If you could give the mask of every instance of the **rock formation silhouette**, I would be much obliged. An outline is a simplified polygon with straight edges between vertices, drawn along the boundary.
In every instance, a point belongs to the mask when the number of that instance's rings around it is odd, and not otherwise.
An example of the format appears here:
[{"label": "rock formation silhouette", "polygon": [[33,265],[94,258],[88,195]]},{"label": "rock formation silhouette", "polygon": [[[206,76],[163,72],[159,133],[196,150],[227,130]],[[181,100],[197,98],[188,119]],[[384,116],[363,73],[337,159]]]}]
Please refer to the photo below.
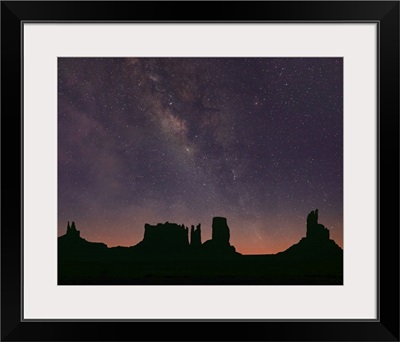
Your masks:
[{"label": "rock formation silhouette", "polygon": [[[230,243],[230,230],[225,217],[213,217],[212,224],[212,239],[201,243],[201,224],[191,226],[189,244],[189,229],[184,224],[180,224],[166,222],[155,225],[145,224],[143,240],[133,247],[115,247],[110,249],[115,254],[129,250],[129,255],[147,257],[165,257],[170,256],[187,258],[192,256],[201,257],[230,257],[240,255]],[[333,258],[342,257],[343,251],[330,237],[329,230],[322,224],[318,223],[318,208],[307,215],[306,236],[283,252],[277,253],[278,256],[316,258]],[[58,238],[59,255],[66,258],[84,254],[95,255],[109,249],[105,244],[89,242],[80,237],[80,233],[76,228],[75,222],[68,223],[66,234]]]},{"label": "rock formation silhouette", "polygon": [[334,240],[330,239],[330,236],[328,228],[318,222],[318,208],[314,211],[312,211],[307,215],[306,237],[302,238],[298,243],[293,245],[286,250],[277,254],[281,256],[294,256],[298,258],[311,258],[313,259],[318,258],[322,259],[337,258],[342,258],[343,254],[343,250],[338,246]]},{"label": "rock formation silhouette", "polygon": [[177,246],[189,246],[188,235],[188,228],[183,225],[185,224],[180,225],[173,223],[167,222],[163,224],[158,224],[154,226],[146,223],[145,226],[144,238],[143,241],[150,244],[165,244]]},{"label": "rock formation silhouette", "polygon": [[201,239],[201,224],[196,225],[196,229],[192,224],[190,232],[190,243],[189,245],[188,229],[184,224],[180,225],[173,223],[166,222],[163,224],[160,223],[156,225],[145,224],[144,239],[136,245],[132,247],[133,251],[141,255],[150,257],[159,255],[168,256],[175,256],[179,255],[187,257],[194,256],[219,256],[223,255],[228,256],[237,255],[234,247],[229,244],[230,235],[229,228],[227,224],[226,218],[220,217],[214,217],[212,227],[212,239],[202,244]]},{"label": "rock formation silhouette", "polygon": [[308,214],[307,221],[307,227],[306,236],[308,239],[315,240],[324,240],[328,239],[329,241],[329,230],[323,225],[318,223],[318,209],[314,210],[316,211],[312,211]]},{"label": "rock formation silhouette", "polygon": [[96,258],[100,255],[102,255],[106,252],[108,248],[104,243],[90,242],[80,237],[80,231],[78,231],[76,227],[75,222],[72,222],[71,227],[68,221],[66,234],[58,238],[58,254],[59,258],[65,259],[88,258],[86,259]]},{"label": "rock formation silhouette", "polygon": [[190,242],[190,246],[193,248],[199,249],[200,248],[202,244],[201,239],[201,224],[198,224],[195,229],[194,225],[191,226]]},{"label": "rock formation silhouette", "polygon": [[223,255],[227,256],[240,255],[240,254],[236,252],[235,247],[230,245],[230,232],[229,228],[227,224],[227,219],[223,217],[214,217],[212,225],[212,239],[204,242],[203,247],[203,254],[210,256]]},{"label": "rock formation silhouette", "polygon": [[318,222],[318,209],[309,213],[306,220],[306,236],[285,251],[272,255],[242,255],[236,252],[235,247],[230,244],[230,231],[226,217],[214,217],[212,221],[212,238],[202,244],[201,239],[201,225],[191,226],[189,239],[189,229],[183,224],[165,222],[155,225],[145,224],[143,240],[134,246],[107,248],[106,244],[89,242],[82,238],[74,222],[67,224],[66,234],[58,238],[58,284],[89,284],[93,285],[122,284],[187,285],[262,285],[271,284],[280,285],[291,284],[295,285],[324,284],[334,285],[343,284],[343,251],[329,236],[329,230]]},{"label": "rock formation silhouette", "polygon": [[216,242],[216,243],[225,244],[229,244],[230,236],[230,232],[229,228],[227,224],[227,219],[223,217],[215,217],[213,218],[212,229],[212,240]]},{"label": "rock formation silhouette", "polygon": [[70,238],[75,239],[80,237],[80,231],[77,230],[75,225],[75,221],[74,223],[73,221],[71,227],[68,220],[67,229],[66,235]]},{"label": "rock formation silhouette", "polygon": [[169,223],[167,220],[164,224],[160,223],[156,225],[151,225],[147,223],[145,225],[144,237],[142,241],[137,244],[134,248],[143,254],[152,255],[180,254],[183,253],[188,252],[189,247],[188,232],[188,228],[184,224],[180,225],[173,223]]}]

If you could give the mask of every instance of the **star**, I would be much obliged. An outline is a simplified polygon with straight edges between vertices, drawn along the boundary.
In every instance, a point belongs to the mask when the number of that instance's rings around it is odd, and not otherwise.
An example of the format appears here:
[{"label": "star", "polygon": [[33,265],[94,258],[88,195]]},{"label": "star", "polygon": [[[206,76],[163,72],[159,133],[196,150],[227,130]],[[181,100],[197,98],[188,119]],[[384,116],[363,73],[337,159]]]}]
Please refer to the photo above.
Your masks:
[{"label": "star", "polygon": [[331,235],[341,245],[343,236],[343,58],[80,58],[61,58],[58,62],[58,233],[63,235],[67,221],[76,221],[88,241],[100,235],[108,246],[131,246],[142,240],[144,224],[176,220],[188,224],[201,222],[205,240],[211,235],[211,220],[213,216],[226,216],[231,224],[231,236],[238,251],[245,253],[272,253],[299,240],[304,234],[304,216],[317,206],[326,216],[323,224],[332,227]]}]

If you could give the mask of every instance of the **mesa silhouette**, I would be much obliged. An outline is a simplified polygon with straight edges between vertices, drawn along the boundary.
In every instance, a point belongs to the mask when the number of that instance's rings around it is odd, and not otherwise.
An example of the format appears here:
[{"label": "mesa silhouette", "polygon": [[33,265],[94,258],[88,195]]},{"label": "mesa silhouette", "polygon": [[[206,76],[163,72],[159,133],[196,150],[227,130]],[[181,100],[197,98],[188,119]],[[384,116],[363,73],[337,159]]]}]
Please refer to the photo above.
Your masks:
[{"label": "mesa silhouette", "polygon": [[131,247],[116,247],[108,248],[105,244],[90,242],[82,238],[74,222],[70,225],[68,221],[66,234],[58,238],[58,281],[59,285],[110,284],[174,284],[178,285],[191,284],[205,285],[220,284],[244,285],[257,284],[303,285],[310,284],[331,285],[343,283],[343,250],[329,236],[329,230],[318,222],[318,209],[309,213],[306,226],[306,236],[285,251],[271,255],[241,255],[230,243],[230,231],[226,217],[214,217],[212,221],[212,238],[202,243],[201,232],[201,224],[189,228],[182,224],[165,222],[155,225],[145,224],[143,240]]}]

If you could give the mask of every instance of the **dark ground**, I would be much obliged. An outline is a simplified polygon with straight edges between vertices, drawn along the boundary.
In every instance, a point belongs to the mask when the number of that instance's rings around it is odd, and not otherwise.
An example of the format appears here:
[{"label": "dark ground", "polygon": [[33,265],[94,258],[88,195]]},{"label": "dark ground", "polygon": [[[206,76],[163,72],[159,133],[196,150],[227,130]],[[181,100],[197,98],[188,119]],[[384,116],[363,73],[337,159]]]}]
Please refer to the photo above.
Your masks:
[{"label": "dark ground", "polygon": [[185,259],[169,258],[133,258],[129,260],[86,258],[86,261],[74,260],[60,260],[58,266],[58,285],[64,285],[343,285],[343,265],[342,258],[328,259],[324,260],[319,258],[297,258],[273,255],[259,255],[255,256],[247,255],[227,259],[207,258],[189,258]]}]

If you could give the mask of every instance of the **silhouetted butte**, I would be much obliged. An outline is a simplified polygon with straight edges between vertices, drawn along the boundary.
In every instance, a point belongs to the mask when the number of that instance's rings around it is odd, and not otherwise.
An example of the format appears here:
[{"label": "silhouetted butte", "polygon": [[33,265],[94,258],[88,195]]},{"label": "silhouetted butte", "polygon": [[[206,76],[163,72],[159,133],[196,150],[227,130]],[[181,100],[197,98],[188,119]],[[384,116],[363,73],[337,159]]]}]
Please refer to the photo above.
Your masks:
[{"label": "silhouetted butte", "polygon": [[338,260],[343,257],[343,250],[338,246],[334,240],[330,239],[329,230],[323,225],[318,222],[318,209],[312,211],[307,215],[306,237],[302,238],[298,243],[293,245],[286,250],[276,255],[283,256],[301,258],[307,258],[316,260],[327,259],[336,259]]},{"label": "silhouetted butte", "polygon": [[227,219],[223,217],[214,217],[212,224],[212,239],[204,242],[203,247],[203,251],[205,255],[212,256],[229,256],[240,255],[240,253],[237,253],[234,246],[230,245],[230,232],[229,228],[227,224]]}]

